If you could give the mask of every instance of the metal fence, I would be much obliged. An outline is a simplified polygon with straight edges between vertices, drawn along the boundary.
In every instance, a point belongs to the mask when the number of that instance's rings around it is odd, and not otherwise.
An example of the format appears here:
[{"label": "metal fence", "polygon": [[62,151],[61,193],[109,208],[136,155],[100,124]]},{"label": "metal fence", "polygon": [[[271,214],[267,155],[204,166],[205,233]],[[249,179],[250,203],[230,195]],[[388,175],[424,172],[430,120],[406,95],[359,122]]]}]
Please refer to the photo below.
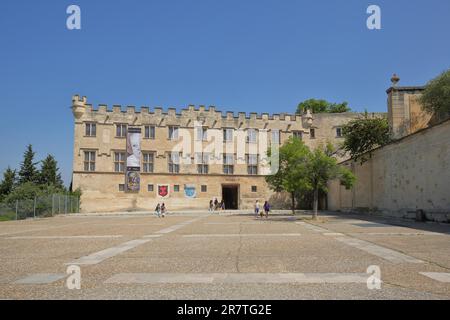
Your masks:
[{"label": "metal fence", "polygon": [[79,197],[67,195],[54,194],[52,195],[35,197],[34,199],[28,199],[18,200],[14,203],[0,203],[0,220],[20,220],[30,218],[35,218],[50,217],[59,214],[63,214],[78,213],[80,208],[80,202]]}]

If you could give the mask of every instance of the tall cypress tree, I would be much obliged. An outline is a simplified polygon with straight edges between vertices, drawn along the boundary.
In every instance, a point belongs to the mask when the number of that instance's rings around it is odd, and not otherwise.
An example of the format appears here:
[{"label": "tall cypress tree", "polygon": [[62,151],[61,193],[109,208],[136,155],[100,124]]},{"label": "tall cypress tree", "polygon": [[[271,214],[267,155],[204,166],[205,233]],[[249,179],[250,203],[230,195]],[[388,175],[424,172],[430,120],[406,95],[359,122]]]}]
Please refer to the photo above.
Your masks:
[{"label": "tall cypress tree", "polygon": [[19,173],[19,184],[22,184],[28,182],[37,182],[38,178],[38,172],[36,168],[36,164],[33,162],[34,160],[35,153],[32,148],[32,144],[28,145],[26,150],[24,154],[24,159],[22,163],[21,162],[21,167]]},{"label": "tall cypress tree", "polygon": [[12,191],[16,181],[16,171],[11,169],[9,166],[5,172],[4,172],[2,181],[0,184],[0,200],[4,198],[6,196]]},{"label": "tall cypress tree", "polygon": [[42,184],[48,185],[52,185],[58,188],[64,188],[63,183],[59,169],[57,165],[57,161],[55,159],[52,155],[48,155],[42,162],[41,170],[39,176],[39,183]]}]

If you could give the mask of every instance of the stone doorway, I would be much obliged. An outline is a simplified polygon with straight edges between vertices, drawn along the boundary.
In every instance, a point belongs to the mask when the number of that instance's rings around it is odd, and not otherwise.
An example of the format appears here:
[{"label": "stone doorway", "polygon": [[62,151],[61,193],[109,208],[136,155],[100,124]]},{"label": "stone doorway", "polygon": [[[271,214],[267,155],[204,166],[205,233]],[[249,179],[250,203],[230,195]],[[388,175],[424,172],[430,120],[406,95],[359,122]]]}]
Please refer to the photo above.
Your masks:
[{"label": "stone doorway", "polygon": [[239,208],[239,185],[222,185],[222,198],[224,201],[226,210],[238,210]]}]

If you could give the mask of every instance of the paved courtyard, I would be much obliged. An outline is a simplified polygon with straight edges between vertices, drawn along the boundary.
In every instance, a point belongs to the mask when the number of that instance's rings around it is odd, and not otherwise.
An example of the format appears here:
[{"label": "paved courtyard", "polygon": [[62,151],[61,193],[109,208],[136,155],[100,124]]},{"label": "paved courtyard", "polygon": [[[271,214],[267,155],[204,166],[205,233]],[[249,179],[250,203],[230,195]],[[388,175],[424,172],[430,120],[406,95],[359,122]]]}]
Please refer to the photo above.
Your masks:
[{"label": "paved courtyard", "polygon": [[[261,221],[250,214],[220,214],[193,213],[168,215],[165,219],[151,215],[63,216],[47,219],[4,222],[0,223],[0,299],[450,299],[450,225],[419,223],[343,214],[323,214],[319,221],[311,221],[308,215],[277,214]],[[79,266],[81,271],[81,289],[68,289],[67,284],[69,266]],[[381,271],[381,289],[374,289],[374,275],[366,272],[370,266]]]}]

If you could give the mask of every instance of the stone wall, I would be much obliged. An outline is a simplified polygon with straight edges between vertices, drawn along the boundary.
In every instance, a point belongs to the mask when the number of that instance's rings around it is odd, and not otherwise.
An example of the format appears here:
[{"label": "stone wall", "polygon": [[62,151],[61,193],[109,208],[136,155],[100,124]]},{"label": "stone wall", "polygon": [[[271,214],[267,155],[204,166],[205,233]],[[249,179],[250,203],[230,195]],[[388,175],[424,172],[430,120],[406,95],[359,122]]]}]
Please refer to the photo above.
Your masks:
[{"label": "stone wall", "polygon": [[375,150],[371,159],[362,165],[350,161],[342,162],[346,166],[352,169],[358,179],[355,187],[351,190],[347,190],[336,181],[331,182],[329,186],[328,205],[330,210],[352,211],[353,210],[378,213],[393,216],[414,219],[419,209],[423,210],[428,220],[450,222],[450,119],[437,125],[417,132],[379,149]]}]

